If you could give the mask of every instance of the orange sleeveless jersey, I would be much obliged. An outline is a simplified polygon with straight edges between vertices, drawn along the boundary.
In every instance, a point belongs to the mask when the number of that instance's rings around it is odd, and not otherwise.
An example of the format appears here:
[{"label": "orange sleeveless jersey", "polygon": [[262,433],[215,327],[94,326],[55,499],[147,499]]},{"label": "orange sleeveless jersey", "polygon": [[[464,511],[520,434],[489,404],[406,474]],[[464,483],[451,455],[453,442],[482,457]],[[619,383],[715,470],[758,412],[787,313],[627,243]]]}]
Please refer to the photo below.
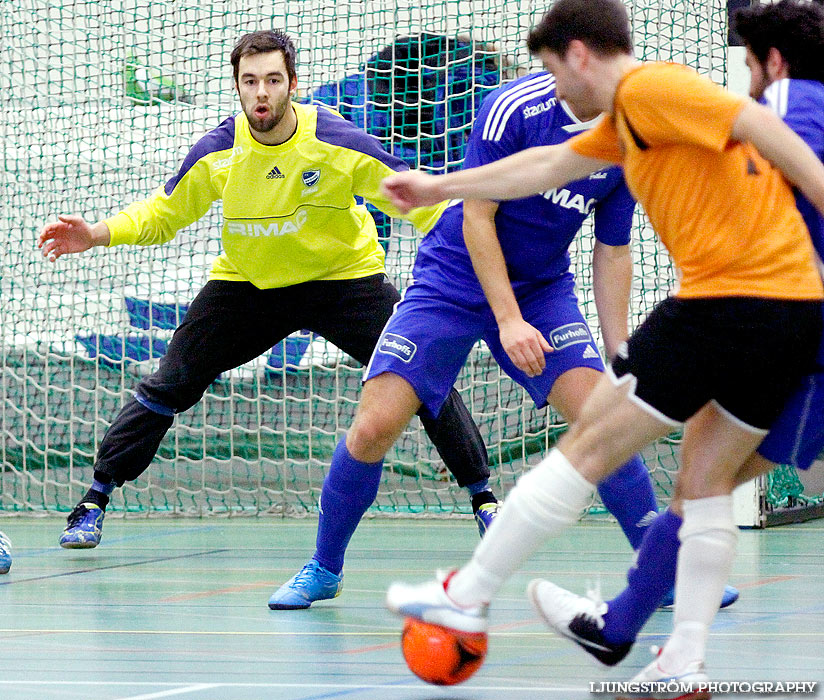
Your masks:
[{"label": "orange sleeveless jersey", "polygon": [[653,226],[679,269],[680,285],[675,295],[684,298],[731,296],[748,296],[787,299],[820,299],[824,295],[808,231],[796,207],[792,191],[780,172],[764,159],[751,144],[729,141],[733,125],[746,100],[730,93],[685,66],[650,62],[628,72],[617,87],[613,113],[595,128],[568,141],[573,150],[584,156],[622,164],[630,190],[646,211]]}]

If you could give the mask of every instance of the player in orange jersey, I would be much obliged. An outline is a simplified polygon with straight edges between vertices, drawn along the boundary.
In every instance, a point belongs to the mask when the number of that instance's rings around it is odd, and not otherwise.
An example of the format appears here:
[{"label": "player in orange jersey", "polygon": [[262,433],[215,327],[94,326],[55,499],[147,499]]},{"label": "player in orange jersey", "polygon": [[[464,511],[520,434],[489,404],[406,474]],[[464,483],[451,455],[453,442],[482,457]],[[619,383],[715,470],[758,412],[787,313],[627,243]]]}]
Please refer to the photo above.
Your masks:
[{"label": "player in orange jersey", "polygon": [[[705,642],[732,564],[737,536],[730,495],[740,466],[760,442],[800,379],[813,369],[821,333],[821,301],[824,294],[808,232],[786,179],[795,184],[817,209],[824,213],[824,168],[812,151],[769,109],[730,94],[685,66],[635,61],[626,11],[620,0],[559,0],[530,35],[529,47],[555,76],[558,96],[572,105],[596,106],[607,114],[597,128],[559,145],[531,149],[486,166],[438,178],[411,172],[385,179],[383,188],[401,210],[452,198],[509,199],[558,187],[615,163],[623,164],[628,185],[645,210],[679,270],[679,284],[673,295],[657,306],[631,337],[584,406],[581,417],[541,463],[521,479],[468,565],[444,579],[419,586],[393,585],[386,602],[396,612],[468,632],[485,632],[487,604],[503,583],[542,542],[576,520],[596,485],[632,453],[683,423],[682,467],[676,492],[683,500],[674,630],[660,656],[636,677],[636,681],[676,680],[693,683],[696,691],[682,697],[703,698]],[[529,596],[541,608],[541,583],[532,582]]]}]

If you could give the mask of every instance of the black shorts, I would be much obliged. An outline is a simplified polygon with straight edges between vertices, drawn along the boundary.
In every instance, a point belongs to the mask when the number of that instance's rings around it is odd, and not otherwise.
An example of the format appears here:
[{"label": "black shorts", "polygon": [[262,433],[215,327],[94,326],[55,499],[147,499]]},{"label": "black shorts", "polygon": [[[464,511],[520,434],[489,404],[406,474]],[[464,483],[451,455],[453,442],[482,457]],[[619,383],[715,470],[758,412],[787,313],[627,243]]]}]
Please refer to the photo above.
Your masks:
[{"label": "black shorts", "polygon": [[819,302],[729,297],[693,299],[670,297],[656,307],[641,326],[635,331],[612,364],[611,373],[616,380],[628,374],[635,378],[634,397],[655,415],[674,424],[683,423],[707,403],[714,400],[723,410],[755,432],[766,431],[778,415],[800,380],[814,369],[822,331],[822,310]]}]

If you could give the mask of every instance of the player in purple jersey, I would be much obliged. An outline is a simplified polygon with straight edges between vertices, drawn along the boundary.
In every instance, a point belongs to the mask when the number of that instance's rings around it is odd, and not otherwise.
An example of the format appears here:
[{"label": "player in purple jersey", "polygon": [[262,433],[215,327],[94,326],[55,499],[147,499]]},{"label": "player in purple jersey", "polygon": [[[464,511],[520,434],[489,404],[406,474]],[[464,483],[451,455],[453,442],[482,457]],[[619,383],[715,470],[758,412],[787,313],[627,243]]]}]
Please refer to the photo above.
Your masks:
[{"label": "player in purple jersey", "polygon": [[[746,61],[751,73],[750,95],[773,109],[807,144],[824,163],[824,13],[824,4],[784,0],[776,5],[755,6],[740,10],[736,16],[736,29],[747,47]],[[775,464],[786,463],[807,470],[824,447],[824,373],[809,376],[802,388],[792,398],[748,465],[748,474],[755,476],[770,470]],[[824,219],[804,196],[796,192],[797,205],[807,225],[819,258],[824,259]],[[824,368],[824,343],[819,354],[819,364]]]},{"label": "player in purple jersey", "polygon": [[[384,456],[417,410],[436,417],[474,344],[482,338],[503,369],[526,389],[538,407],[551,403],[567,421],[574,421],[604,367],[590,330],[578,306],[567,248],[590,213],[594,214],[593,284],[595,300],[607,354],[611,356],[627,336],[627,312],[632,270],[629,243],[634,204],[618,168],[609,168],[563,188],[516,201],[453,202],[421,243],[414,269],[414,283],[408,288],[387,325],[366,370],[362,398],[350,432],[337,446],[330,473],[340,470],[357,476],[358,502],[368,502],[378,489],[372,477]],[[465,167],[479,166],[531,147],[559,143],[597,123],[598,114],[585,112],[555,98],[554,77],[545,72],[528,75],[489,94],[481,106],[467,146]],[[331,509],[325,484],[314,560],[273,594],[269,603],[271,609],[289,609],[332,596],[316,595],[312,572],[319,564],[327,574],[340,574],[346,546],[366,508],[357,509],[339,497]],[[634,549],[657,510],[647,470],[637,455],[598,488],[601,499],[618,520]],[[727,604],[738,596],[734,589],[727,594]]]},{"label": "player in purple jersey", "polygon": [[[773,108],[824,162],[824,32],[824,8],[795,0],[783,0],[779,4],[751,6],[738,12],[735,25],[747,48],[746,61],[751,73],[750,96]],[[646,532],[634,566],[629,571],[627,588],[606,604],[594,597],[580,597],[548,582],[541,584],[536,601],[542,616],[558,633],[573,640],[601,662],[610,665],[618,663],[625,655],[675,577],[678,532],[681,522],[676,503],[658,517]],[[743,465],[737,476],[739,485],[769,471],[779,464],[787,464],[806,471],[824,447],[824,370],[805,379],[757,450]],[[824,220],[802,195],[797,194],[797,202],[807,224],[819,255],[824,254]],[[824,368],[824,347],[822,343],[820,363]]]}]

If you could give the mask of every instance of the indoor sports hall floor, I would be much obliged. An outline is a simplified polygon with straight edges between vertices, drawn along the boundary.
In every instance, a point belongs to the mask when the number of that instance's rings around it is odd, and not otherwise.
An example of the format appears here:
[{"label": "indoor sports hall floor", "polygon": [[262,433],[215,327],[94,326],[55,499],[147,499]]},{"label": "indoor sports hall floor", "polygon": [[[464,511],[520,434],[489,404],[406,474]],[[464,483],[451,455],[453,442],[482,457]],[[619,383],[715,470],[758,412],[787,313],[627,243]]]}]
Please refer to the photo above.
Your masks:
[{"label": "indoor sports hall floor", "polygon": [[[450,689],[424,685],[407,671],[399,650],[399,621],[382,608],[383,594],[394,579],[423,580],[435,567],[465,561],[478,537],[471,520],[371,520],[362,524],[350,547],[343,595],[305,611],[271,612],[265,604],[273,588],[296,571],[312,551],[316,521],[263,519],[107,519],[100,548],[65,552],[55,544],[64,521],[54,518],[0,519],[0,528],[13,540],[15,557],[11,574],[0,577],[0,696],[3,700],[84,698],[91,700],[177,698],[189,700],[275,699],[279,700],[364,699],[376,700],[495,699],[590,699],[589,681],[626,680],[649,661],[649,645],[660,643],[671,624],[672,612],[657,612],[625,663],[612,670],[592,665],[578,649],[552,635],[535,616],[524,596],[525,585],[536,575],[549,575],[554,581],[583,593],[587,581],[599,581],[606,596],[619,589],[631,554],[616,525],[603,521],[584,522],[544,548],[506,587],[492,609],[490,649],[486,664],[468,683]],[[742,590],[740,602],[717,616],[708,652],[712,680],[824,681],[824,522],[814,522],[762,531],[742,531],[732,582]]]}]

